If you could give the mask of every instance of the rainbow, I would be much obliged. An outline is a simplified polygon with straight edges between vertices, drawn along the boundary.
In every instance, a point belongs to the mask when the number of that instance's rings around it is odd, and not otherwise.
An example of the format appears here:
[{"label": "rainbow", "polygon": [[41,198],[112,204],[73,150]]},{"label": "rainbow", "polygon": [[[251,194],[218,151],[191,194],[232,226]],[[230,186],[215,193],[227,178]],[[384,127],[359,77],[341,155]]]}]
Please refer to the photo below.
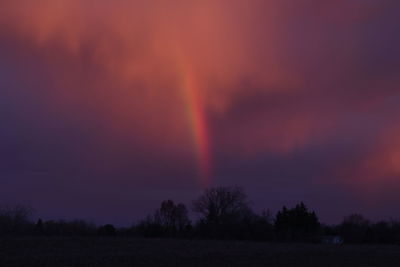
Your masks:
[{"label": "rainbow", "polygon": [[[181,85],[183,92],[186,108],[188,120],[190,124],[191,133],[193,137],[193,141],[196,153],[197,167],[199,174],[200,185],[205,188],[209,187],[211,185],[212,171],[212,158],[210,148],[210,144],[209,131],[206,117],[204,99],[204,95],[201,94],[199,83],[196,79],[195,73],[188,64],[182,64],[181,65],[182,85]],[[184,63],[184,61],[180,62]]]}]

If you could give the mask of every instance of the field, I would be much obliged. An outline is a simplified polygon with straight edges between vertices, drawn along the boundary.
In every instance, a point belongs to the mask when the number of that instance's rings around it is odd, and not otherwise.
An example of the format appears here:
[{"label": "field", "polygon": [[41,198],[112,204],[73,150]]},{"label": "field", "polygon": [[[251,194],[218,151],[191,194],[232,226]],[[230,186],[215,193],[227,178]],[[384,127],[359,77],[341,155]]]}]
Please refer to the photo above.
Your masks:
[{"label": "field", "polygon": [[368,266],[400,266],[400,246],[378,246],[362,245],[358,246],[348,245],[337,246],[332,245],[292,244],[279,244],[248,242],[238,242],[175,240],[116,238],[36,238],[6,238],[0,239],[0,266],[56,266],[60,267],[67,266],[94,266],[98,267],[107,266],[211,266],[264,266],[281,267],[298,266],[302,267],[325,266],[345,267]]}]

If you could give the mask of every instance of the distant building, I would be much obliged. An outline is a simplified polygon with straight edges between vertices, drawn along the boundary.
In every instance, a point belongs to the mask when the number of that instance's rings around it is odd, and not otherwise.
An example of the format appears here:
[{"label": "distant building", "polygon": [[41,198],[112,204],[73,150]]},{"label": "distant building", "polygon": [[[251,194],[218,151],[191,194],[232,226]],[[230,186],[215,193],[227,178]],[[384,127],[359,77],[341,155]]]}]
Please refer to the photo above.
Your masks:
[{"label": "distant building", "polygon": [[344,243],[344,241],[342,237],[340,236],[323,236],[321,239],[321,243],[326,244],[331,244],[340,245]]}]

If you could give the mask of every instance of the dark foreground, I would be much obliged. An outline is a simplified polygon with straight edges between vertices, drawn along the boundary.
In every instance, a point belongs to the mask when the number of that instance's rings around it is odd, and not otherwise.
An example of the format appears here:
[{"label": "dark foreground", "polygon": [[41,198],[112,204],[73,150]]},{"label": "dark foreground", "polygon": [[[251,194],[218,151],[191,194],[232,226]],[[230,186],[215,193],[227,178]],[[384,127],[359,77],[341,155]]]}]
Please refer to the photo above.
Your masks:
[{"label": "dark foreground", "polygon": [[200,241],[180,240],[161,240],[117,238],[8,238],[0,240],[0,266],[97,266],[212,266],[271,266],[275,267],[300,266],[308,267],[317,266],[353,267],[358,266],[400,266],[400,246],[359,246],[345,245],[341,246],[329,245],[287,244],[278,244],[247,242]]}]

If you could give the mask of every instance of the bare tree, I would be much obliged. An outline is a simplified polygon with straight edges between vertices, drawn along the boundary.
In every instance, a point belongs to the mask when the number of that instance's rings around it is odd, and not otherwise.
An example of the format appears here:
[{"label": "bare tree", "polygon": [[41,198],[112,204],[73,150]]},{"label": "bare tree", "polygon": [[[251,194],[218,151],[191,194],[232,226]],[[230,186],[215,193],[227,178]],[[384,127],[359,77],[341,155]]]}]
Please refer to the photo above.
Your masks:
[{"label": "bare tree", "polygon": [[188,211],[185,205],[181,203],[180,203],[176,205],[175,210],[175,219],[176,217],[175,227],[176,227],[178,231],[184,230],[189,224],[190,226],[190,221],[188,215]]},{"label": "bare tree", "polygon": [[175,224],[175,219],[174,215],[175,211],[175,205],[173,201],[171,200],[166,200],[161,203],[161,207],[156,211],[155,216],[156,221],[157,221],[164,227],[170,228],[174,226]]},{"label": "bare tree", "polygon": [[14,208],[4,207],[0,207],[0,232],[7,233],[19,233],[25,231],[25,229],[30,222],[30,218],[33,212],[31,208],[23,206],[15,206]]},{"label": "bare tree", "polygon": [[155,221],[163,227],[174,231],[178,231],[183,230],[186,226],[190,224],[188,217],[188,213],[187,209],[185,205],[180,203],[176,204],[171,200],[166,200],[161,203],[161,208],[156,211],[155,216]]},{"label": "bare tree", "polygon": [[217,187],[215,188],[207,189],[198,199],[193,202],[193,210],[198,213],[202,215],[204,220],[211,223],[221,223],[227,220],[231,220],[236,219],[250,212],[249,202],[246,195],[240,187]]}]

